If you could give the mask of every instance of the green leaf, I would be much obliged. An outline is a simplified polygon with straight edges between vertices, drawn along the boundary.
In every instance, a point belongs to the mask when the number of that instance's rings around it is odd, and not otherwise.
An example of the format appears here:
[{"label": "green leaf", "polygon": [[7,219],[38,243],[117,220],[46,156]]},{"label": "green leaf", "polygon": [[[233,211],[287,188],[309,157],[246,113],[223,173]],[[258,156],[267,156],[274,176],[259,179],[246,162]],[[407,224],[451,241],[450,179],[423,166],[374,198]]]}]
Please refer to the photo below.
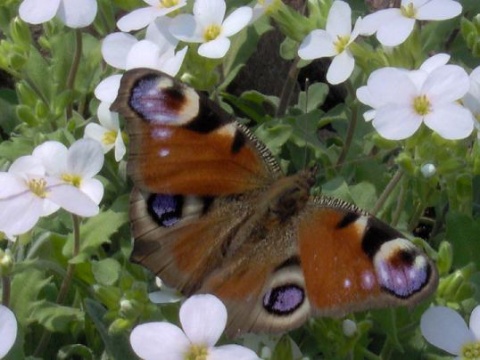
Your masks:
[{"label": "green leaf", "polygon": [[80,358],[84,360],[94,360],[94,354],[91,349],[84,345],[80,344],[73,344],[71,345],[67,345],[62,347],[59,351],[57,356],[57,360],[66,360],[76,358]]},{"label": "green leaf", "polygon": [[48,301],[40,301],[30,319],[37,321],[51,332],[60,332],[65,333],[71,330],[73,325],[76,323],[80,323],[84,321],[84,313],[79,309],[66,306],[62,306]]},{"label": "green leaf", "polygon": [[329,88],[327,84],[318,82],[313,84],[308,87],[308,91],[304,91],[300,92],[297,106],[303,113],[308,113],[316,109],[323,104],[329,92]]},{"label": "green leaf", "polygon": [[283,336],[282,336],[276,345],[271,358],[273,360],[291,360],[293,359],[292,354],[292,346],[290,337],[287,335]]},{"label": "green leaf", "polygon": [[112,359],[133,360],[139,359],[134,354],[131,349],[127,334],[123,333],[109,333],[106,325],[103,320],[106,312],[102,305],[92,299],[87,298],[85,301],[85,305],[86,311],[93,321],[104,343],[107,352]]},{"label": "green leaf", "polygon": [[[81,243],[79,255],[69,261],[72,263],[80,263],[88,260],[91,255],[95,254],[101,245],[105,243],[110,243],[110,237],[124,224],[128,221],[128,215],[125,213],[108,210],[87,220],[81,225],[80,230]],[[63,255],[68,258],[73,257],[73,234],[71,234],[68,239],[66,244],[63,249]]]},{"label": "green leaf", "polygon": [[352,197],[355,204],[361,208],[366,210],[373,209],[377,198],[376,191],[375,187],[371,183],[367,182],[361,182],[361,183],[350,186],[350,192]]},{"label": "green leaf", "polygon": [[446,239],[452,244],[453,250],[453,267],[461,267],[469,262],[480,263],[480,253],[478,250],[480,246],[480,240],[478,236],[480,233],[480,219],[474,219],[462,213],[454,211],[449,211],[446,217]]},{"label": "green leaf", "polygon": [[36,301],[39,297],[41,291],[45,286],[51,282],[51,278],[45,276],[44,272],[31,268],[29,269],[25,269],[23,272],[15,274],[12,280],[11,293],[11,302],[12,309],[15,313],[18,321],[22,326],[27,326],[31,314],[35,309],[37,305]]},{"label": "green leaf", "polygon": [[108,258],[98,261],[94,261],[92,264],[92,269],[95,279],[99,284],[106,285],[112,285],[118,280],[120,273],[122,267],[119,262],[112,258]]}]

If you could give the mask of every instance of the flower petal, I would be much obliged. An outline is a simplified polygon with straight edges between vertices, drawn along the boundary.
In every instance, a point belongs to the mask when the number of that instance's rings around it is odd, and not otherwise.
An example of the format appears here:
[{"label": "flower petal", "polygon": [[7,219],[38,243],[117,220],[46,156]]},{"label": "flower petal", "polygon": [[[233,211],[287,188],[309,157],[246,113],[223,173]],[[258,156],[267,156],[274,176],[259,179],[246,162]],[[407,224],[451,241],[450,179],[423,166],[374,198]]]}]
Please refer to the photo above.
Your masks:
[{"label": "flower petal", "polygon": [[361,24],[359,31],[361,35],[369,36],[378,31],[380,27],[387,26],[393,20],[401,16],[401,11],[397,8],[393,8],[389,9],[383,9],[375,12],[366,16],[362,20]]},{"label": "flower petal", "polygon": [[477,305],[473,310],[470,316],[469,325],[470,330],[473,332],[477,341],[480,340],[480,305]]},{"label": "flower petal", "polygon": [[237,33],[247,26],[250,21],[252,17],[252,8],[244,6],[237,9],[230,14],[225,20],[222,25],[222,31],[223,35],[229,37]]},{"label": "flower petal", "polygon": [[104,161],[104,156],[103,151],[100,145],[97,141],[90,139],[79,139],[68,149],[67,166],[68,172],[79,175],[85,178],[90,178],[97,174],[102,168]]},{"label": "flower petal", "polygon": [[42,213],[43,206],[42,205],[43,200],[29,191],[25,192],[10,198],[0,200],[0,231],[13,235],[20,235],[32,229],[38,221]]},{"label": "flower petal", "polygon": [[226,4],[224,0],[197,0],[194,2],[193,13],[196,21],[199,27],[203,28],[212,24],[221,25],[225,17],[226,8]]},{"label": "flower petal", "polygon": [[160,56],[160,50],[158,46],[152,42],[148,40],[142,40],[135,44],[132,48],[127,57],[127,69],[140,68],[144,67],[153,69],[157,69],[158,64],[158,60]]},{"label": "flower petal", "polygon": [[32,154],[35,157],[41,160],[42,163],[45,168],[48,175],[52,175],[57,176],[64,172],[66,167],[68,150],[63,144],[57,141],[46,141],[40,145],[35,148]]},{"label": "flower petal", "polygon": [[158,45],[160,49],[164,50],[166,48],[175,48],[178,43],[178,39],[176,38],[170,33],[169,28],[171,24],[173,19],[169,17],[159,17],[153,22],[149,24],[147,28],[146,33],[145,39],[153,42]]},{"label": "flower petal", "polygon": [[185,360],[185,353],[191,344],[183,332],[177,327],[171,324],[164,322],[153,322],[136,326],[132,331],[130,337],[130,342],[133,349],[136,354],[143,359],[148,360],[168,359],[173,360]]},{"label": "flower petal", "polygon": [[17,322],[15,316],[12,311],[5,306],[0,304],[0,358],[3,358],[9,351],[14,344],[17,334]]},{"label": "flower petal", "polygon": [[319,58],[324,57],[330,57],[338,54],[334,46],[333,39],[326,31],[320,29],[316,29],[309,33],[302,42],[299,48],[298,52],[299,58],[306,60],[310,60]]},{"label": "flower petal", "polygon": [[123,132],[119,131],[118,130],[117,135],[115,142],[115,149],[114,156],[115,154],[115,159],[118,163],[123,158],[126,153],[126,147],[123,140],[122,133]]},{"label": "flower petal", "polygon": [[326,24],[326,32],[329,34],[335,39],[339,36],[350,36],[352,28],[351,13],[351,9],[349,5],[343,1],[337,0],[333,2],[333,3],[329,11]]},{"label": "flower petal", "polygon": [[154,21],[159,15],[159,10],[152,7],[146,7],[144,8],[136,9],[129,13],[124,16],[117,21],[117,26],[120,30],[124,32],[128,32],[141,29],[145,27]]},{"label": "flower petal", "polygon": [[41,159],[32,155],[27,156],[22,156],[16,159],[11,165],[8,171],[9,173],[14,174],[27,179],[26,174],[30,175],[43,176],[45,173],[45,167]]},{"label": "flower petal", "polygon": [[377,38],[380,43],[385,46],[396,46],[402,43],[406,40],[413,30],[415,23],[415,19],[400,16],[393,18],[386,26],[381,26],[377,32]]},{"label": "flower petal", "polygon": [[209,58],[218,59],[224,57],[227,52],[230,46],[230,40],[225,37],[221,37],[203,44],[198,48],[198,53],[202,56]]},{"label": "flower petal", "polygon": [[401,104],[406,106],[411,104],[411,100],[417,93],[417,89],[415,85],[411,80],[408,72],[395,68],[386,67],[374,71],[370,76],[367,82],[368,89],[377,106],[391,103],[394,104]]},{"label": "flower petal", "polygon": [[168,289],[163,289],[161,290],[149,293],[148,296],[151,302],[158,304],[172,303],[176,303],[182,299],[182,297],[176,290]]},{"label": "flower petal", "polygon": [[84,217],[96,216],[99,212],[99,208],[91,198],[79,189],[69,184],[55,183],[52,179],[52,185],[49,186],[49,191],[48,198],[52,201],[60,206],[67,211],[74,214]]},{"label": "flower petal", "polygon": [[96,87],[94,92],[96,97],[100,100],[111,104],[114,102],[118,94],[118,91],[120,87],[120,82],[123,75],[117,74],[119,75],[113,75],[106,78],[101,81]]},{"label": "flower petal", "polygon": [[439,67],[432,71],[426,80],[422,88],[422,92],[426,93],[432,103],[439,103],[455,101],[463,97],[468,91],[470,87],[470,81],[467,73],[462,67],[455,65],[445,65]]},{"label": "flower petal", "polygon": [[430,73],[434,70],[439,67],[447,64],[450,59],[450,55],[445,53],[439,53],[425,60],[420,67],[420,70],[427,71],[425,72]]},{"label": "flower petal", "polygon": [[227,317],[227,312],[225,306],[219,299],[212,295],[205,294],[203,295],[195,295],[186,300],[180,309],[179,316],[182,327],[185,333],[192,343],[199,344],[205,344],[209,346],[213,346],[217,342],[225,328]]},{"label": "flower petal", "polygon": [[102,199],[104,193],[104,189],[103,185],[99,180],[92,178],[90,179],[86,179],[81,182],[80,189],[82,192],[89,196],[94,203],[98,205]]},{"label": "flower petal", "polygon": [[326,75],[326,79],[330,84],[335,85],[343,82],[349,78],[352,73],[354,68],[355,62],[354,58],[351,53],[347,50],[334,57],[330,65]]},{"label": "flower petal", "polygon": [[25,179],[15,174],[6,172],[0,172],[0,199],[5,199],[9,197],[14,196],[29,191]]},{"label": "flower petal", "polygon": [[254,351],[245,347],[238,345],[226,345],[218,347],[210,349],[209,360],[261,360]]},{"label": "flower petal", "polygon": [[135,37],[131,35],[126,33],[116,32],[106,36],[102,43],[101,51],[104,59],[108,64],[116,68],[121,69],[126,69],[126,62],[127,56],[133,45],[139,41]]},{"label": "flower petal", "polygon": [[450,19],[459,15],[462,10],[462,6],[459,2],[450,0],[432,0],[421,6],[417,10],[416,14],[416,18],[420,20],[443,20]]},{"label": "flower petal", "polygon": [[377,109],[372,124],[382,137],[392,140],[400,140],[405,139],[413,135],[419,128],[422,122],[422,118],[413,112],[411,108],[401,105],[389,105],[383,106]]},{"label": "flower petal", "polygon": [[78,3],[78,0],[62,0],[59,7],[57,15],[66,25],[72,28],[80,28],[85,27],[89,25],[94,21],[97,11],[97,0],[82,0],[81,4]]},{"label": "flower petal", "polygon": [[194,17],[189,14],[182,14],[175,17],[172,21],[169,27],[169,30],[173,36],[182,41],[189,42],[203,42],[203,39],[196,22]]},{"label": "flower petal", "polygon": [[101,125],[105,127],[106,129],[110,130],[115,131],[119,130],[119,118],[118,113],[114,112],[111,112],[109,108],[110,104],[105,102],[101,102],[98,107],[97,110],[97,117]]},{"label": "flower petal", "polygon": [[469,136],[472,132],[474,128],[474,120],[470,111],[457,103],[448,103],[435,107],[431,113],[424,117],[424,121],[427,126],[444,138],[452,140],[463,139]]},{"label": "flower petal", "polygon": [[160,70],[172,76],[176,75],[180,69],[187,52],[188,48],[189,47],[185,47],[177,52],[176,52],[174,56],[162,61],[159,66]]},{"label": "flower petal", "polygon": [[28,23],[33,24],[39,24],[51,20],[56,14],[60,5],[61,0],[46,0],[42,1],[34,0],[24,0],[21,4],[19,8],[19,15],[21,19]]},{"label": "flower petal", "polygon": [[462,317],[456,312],[449,308],[441,306],[436,306],[428,309],[422,316],[420,326],[422,334],[428,342],[437,347],[450,353],[450,354],[459,355],[462,345],[467,342],[475,340],[474,335],[468,328]]}]

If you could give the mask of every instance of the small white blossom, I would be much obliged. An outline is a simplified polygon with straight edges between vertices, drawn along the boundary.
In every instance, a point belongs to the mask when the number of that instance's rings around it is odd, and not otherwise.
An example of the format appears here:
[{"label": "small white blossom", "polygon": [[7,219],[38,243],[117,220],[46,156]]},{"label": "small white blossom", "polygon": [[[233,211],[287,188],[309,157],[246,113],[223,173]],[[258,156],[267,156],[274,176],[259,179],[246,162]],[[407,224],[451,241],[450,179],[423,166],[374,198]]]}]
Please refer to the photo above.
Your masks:
[{"label": "small white blossom", "polygon": [[143,359],[148,360],[168,359],[173,360],[197,359],[214,360],[259,360],[258,356],[251,350],[239,345],[226,345],[214,347],[225,327],[227,319],[227,312],[225,307],[218,298],[212,295],[194,295],[181,306],[179,316],[183,330],[176,326],[167,322],[155,322],[142,324],[134,328],[130,336],[130,343],[136,354]]},{"label": "small white blossom", "polygon": [[478,359],[480,356],[480,306],[478,306],[472,311],[468,326],[460,315],[455,311],[447,307],[441,306],[436,306],[428,309],[422,316],[420,326],[422,334],[429,343],[453,355],[457,355],[456,359]]},{"label": "small white blossom", "polygon": [[393,8],[383,9],[367,16],[363,19],[361,31],[362,35],[369,35],[376,33],[377,39],[382,45],[389,46],[396,46],[404,42],[411,33],[417,20],[445,20],[455,17],[461,13],[462,7],[459,2],[452,0],[402,0],[400,8]]},{"label": "small white blossom", "polygon": [[19,11],[19,15],[21,19],[28,23],[34,24],[38,24],[46,22],[56,16],[69,27],[74,28],[81,28],[90,25],[93,21],[97,12],[97,4],[96,0],[80,0],[76,1],[66,0],[25,0],[20,4]]},{"label": "small white blossom", "polygon": [[455,65],[441,65],[445,60],[442,56],[425,64],[420,70],[411,71],[395,68],[384,68],[374,71],[370,76],[367,82],[367,86],[357,90],[357,96],[360,101],[374,108],[374,111],[367,112],[364,116],[367,120],[373,120],[373,126],[385,139],[398,140],[405,139],[413,135],[423,123],[444,138],[453,140],[466,138],[471,134],[474,125],[472,113],[457,102],[466,94],[469,88],[468,76],[463,68]]},{"label": "small white blossom", "polygon": [[84,136],[86,138],[90,138],[99,142],[103,148],[104,154],[114,148],[115,150],[115,159],[118,163],[122,159],[126,152],[126,148],[123,139],[123,134],[120,128],[118,114],[109,110],[110,104],[102,102],[97,109],[97,116],[100,124],[92,123],[88,124],[85,129]]},{"label": "small white blossom", "polygon": [[41,160],[48,174],[57,178],[65,184],[69,184],[76,188],[89,197],[97,206],[102,199],[104,190],[101,182],[93,177],[98,174],[102,167],[104,162],[104,158],[103,151],[100,144],[96,141],[91,139],[79,139],[68,149],[61,143],[54,141],[48,141],[38,146],[33,152],[33,156]]},{"label": "small white blossom", "polygon": [[143,28],[155,21],[157,18],[162,17],[186,5],[186,0],[143,0],[150,6],[139,9],[137,9],[119,19],[117,23],[118,28],[122,31],[127,32],[134,30],[138,30]]},{"label": "small white blossom", "polygon": [[187,14],[183,14],[174,18],[169,29],[174,36],[180,40],[187,42],[202,43],[198,49],[198,53],[202,56],[209,58],[220,58],[224,57],[230,47],[230,42],[229,37],[237,33],[247,26],[252,17],[252,8],[244,6],[238,8],[225,18],[226,8],[226,4],[224,0],[196,0],[193,9],[193,15]]},{"label": "small white blossom", "polygon": [[326,30],[320,29],[313,30],[302,42],[299,48],[298,53],[299,57],[305,60],[310,60],[325,57],[334,57],[327,72],[326,77],[327,81],[331,84],[338,84],[343,82],[349,78],[354,69],[355,61],[349,47],[358,36],[362,21],[358,19],[352,31],[351,8],[345,1],[334,1],[328,15],[327,19]]},{"label": "small white blossom", "polygon": [[17,334],[17,322],[15,316],[11,310],[4,305],[0,305],[0,359],[4,357],[10,350],[14,344]]}]

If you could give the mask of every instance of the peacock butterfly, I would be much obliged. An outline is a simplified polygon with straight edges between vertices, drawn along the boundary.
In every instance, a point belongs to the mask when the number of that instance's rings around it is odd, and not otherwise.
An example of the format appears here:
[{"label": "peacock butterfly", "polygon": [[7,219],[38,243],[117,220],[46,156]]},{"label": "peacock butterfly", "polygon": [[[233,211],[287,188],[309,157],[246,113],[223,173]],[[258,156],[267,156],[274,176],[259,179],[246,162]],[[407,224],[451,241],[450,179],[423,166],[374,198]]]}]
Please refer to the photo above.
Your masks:
[{"label": "peacock butterfly", "polygon": [[127,170],[135,185],[131,195],[130,216],[134,241],[131,259],[156,273],[165,283],[178,289],[184,294],[213,293],[226,304],[229,314],[227,333],[234,336],[248,331],[282,332],[298,327],[310,316],[341,316],[350,312],[382,307],[415,304],[435,291],[438,281],[437,269],[429,258],[399,232],[353,205],[337,199],[309,194],[315,180],[315,169],[305,170],[291,176],[284,176],[272,154],[250,131],[203,94],[163,73],[149,69],[137,69],[126,72],[122,79],[119,94],[111,109],[125,116],[130,142]]}]

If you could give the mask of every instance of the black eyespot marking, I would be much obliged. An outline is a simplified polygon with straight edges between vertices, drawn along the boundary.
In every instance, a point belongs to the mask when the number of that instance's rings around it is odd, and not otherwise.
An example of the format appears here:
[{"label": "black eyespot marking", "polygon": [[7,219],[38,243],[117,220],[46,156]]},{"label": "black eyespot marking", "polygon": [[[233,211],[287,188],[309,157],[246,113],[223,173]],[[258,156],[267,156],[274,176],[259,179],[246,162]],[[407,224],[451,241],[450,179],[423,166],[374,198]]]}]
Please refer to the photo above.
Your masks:
[{"label": "black eyespot marking", "polygon": [[361,215],[360,213],[348,212],[336,226],[337,229],[341,229],[346,227],[355,222]]},{"label": "black eyespot marking", "polygon": [[277,271],[287,267],[296,266],[300,266],[301,262],[300,257],[298,256],[292,256],[276,267],[274,271]]},{"label": "black eyespot marking", "polygon": [[208,133],[213,131],[232,121],[227,117],[221,116],[223,113],[219,106],[204,96],[200,96],[200,102],[199,111],[198,115],[185,125],[185,128],[196,132],[203,133]]},{"label": "black eyespot marking", "polygon": [[245,146],[246,141],[246,137],[241,131],[237,130],[236,129],[235,133],[231,148],[231,152],[235,154],[236,153],[237,153],[241,150],[243,146]]},{"label": "black eyespot marking", "polygon": [[371,258],[373,258],[383,244],[388,241],[398,238],[403,238],[403,235],[397,231],[387,226],[382,222],[373,218],[369,218],[368,221],[367,228],[363,236],[362,245],[362,250]]},{"label": "black eyespot marking", "polygon": [[287,284],[280,286],[276,287],[270,290],[264,295],[263,300],[263,306],[267,312],[273,314],[283,316],[289,315],[299,308],[303,303],[305,299],[304,289],[294,284]]},{"label": "black eyespot marking", "polygon": [[182,216],[182,210],[184,201],[183,196],[178,195],[172,196],[173,195],[157,194],[151,194],[147,200],[147,209],[153,220],[161,226],[166,227],[172,226],[180,220]]}]

